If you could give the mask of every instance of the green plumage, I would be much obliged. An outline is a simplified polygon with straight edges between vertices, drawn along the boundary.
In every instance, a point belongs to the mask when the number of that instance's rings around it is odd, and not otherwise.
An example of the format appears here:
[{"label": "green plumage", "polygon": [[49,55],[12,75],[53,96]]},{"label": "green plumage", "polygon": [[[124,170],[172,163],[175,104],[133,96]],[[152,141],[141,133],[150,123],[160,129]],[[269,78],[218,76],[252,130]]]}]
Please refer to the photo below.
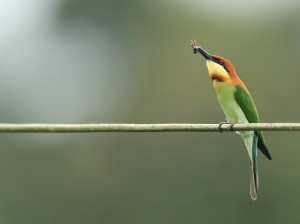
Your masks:
[{"label": "green plumage", "polygon": [[[249,123],[259,123],[259,120],[257,110],[253,100],[251,96],[243,87],[239,85],[235,85],[235,88],[234,95],[237,102],[240,106],[244,113]],[[272,159],[266,147],[266,146],[262,131],[255,131],[255,132],[258,137],[258,147],[261,151],[267,158],[271,160]]]},{"label": "green plumage", "polygon": [[250,124],[251,123],[259,123],[259,119],[258,117],[256,108],[253,100],[250,95],[243,87],[239,85],[235,85],[235,89],[234,94],[236,101],[238,102],[247,118]]},{"label": "green plumage", "polygon": [[[256,108],[253,100],[247,90],[240,85],[239,84],[231,85],[225,82],[221,82],[213,79],[213,84],[215,88],[219,102],[229,122],[252,123],[259,123],[259,120]],[[258,181],[257,152],[258,147],[267,158],[272,159],[266,147],[263,135],[261,131],[241,131],[240,134],[246,146],[249,156],[251,168],[250,183],[250,193],[253,200],[257,199]]]}]

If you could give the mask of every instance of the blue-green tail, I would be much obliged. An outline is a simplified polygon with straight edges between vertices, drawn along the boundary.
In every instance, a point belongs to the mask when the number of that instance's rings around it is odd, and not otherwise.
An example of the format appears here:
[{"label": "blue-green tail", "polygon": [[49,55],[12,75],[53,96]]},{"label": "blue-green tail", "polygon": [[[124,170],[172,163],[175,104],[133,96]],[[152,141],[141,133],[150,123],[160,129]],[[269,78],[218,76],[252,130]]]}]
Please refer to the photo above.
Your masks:
[{"label": "blue-green tail", "polygon": [[252,158],[250,158],[251,171],[250,180],[250,194],[253,200],[257,199],[257,192],[259,184],[258,181],[258,174],[257,157],[257,152],[258,136],[254,133],[252,145]]}]

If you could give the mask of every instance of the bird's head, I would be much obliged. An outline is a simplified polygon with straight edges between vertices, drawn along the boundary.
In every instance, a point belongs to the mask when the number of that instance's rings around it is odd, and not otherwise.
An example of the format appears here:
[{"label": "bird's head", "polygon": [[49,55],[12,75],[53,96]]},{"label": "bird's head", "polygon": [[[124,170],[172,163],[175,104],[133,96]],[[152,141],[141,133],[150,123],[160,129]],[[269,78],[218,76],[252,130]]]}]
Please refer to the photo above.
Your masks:
[{"label": "bird's head", "polygon": [[202,54],[202,55],[206,60],[209,73],[211,77],[212,78],[216,78],[222,81],[228,80],[232,77],[236,76],[234,67],[233,66],[227,59],[214,55],[210,55],[210,54],[200,47],[196,46],[196,40],[192,41],[192,47],[195,55],[198,52]]}]

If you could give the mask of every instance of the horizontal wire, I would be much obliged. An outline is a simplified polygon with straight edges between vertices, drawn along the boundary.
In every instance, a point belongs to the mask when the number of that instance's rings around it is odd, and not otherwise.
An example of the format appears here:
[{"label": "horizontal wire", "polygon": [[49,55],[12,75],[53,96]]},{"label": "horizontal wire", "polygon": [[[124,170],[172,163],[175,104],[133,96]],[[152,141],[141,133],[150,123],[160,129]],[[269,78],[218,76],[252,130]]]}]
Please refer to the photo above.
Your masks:
[{"label": "horizontal wire", "polygon": [[[25,132],[47,133],[47,132],[56,133],[67,132],[65,133],[78,132],[180,132],[218,132],[218,128],[219,124],[12,124],[0,123],[0,132]],[[249,123],[245,124],[234,124],[232,130],[235,131],[300,131],[300,123]],[[230,131],[229,124],[223,124],[221,128],[223,132]]]}]

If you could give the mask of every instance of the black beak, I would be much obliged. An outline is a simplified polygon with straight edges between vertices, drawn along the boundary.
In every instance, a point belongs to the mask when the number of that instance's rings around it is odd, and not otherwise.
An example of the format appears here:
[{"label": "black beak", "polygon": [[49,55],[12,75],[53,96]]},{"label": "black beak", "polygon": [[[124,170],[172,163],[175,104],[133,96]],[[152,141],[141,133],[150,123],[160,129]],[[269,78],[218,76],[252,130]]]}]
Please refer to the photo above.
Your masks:
[{"label": "black beak", "polygon": [[212,60],[212,56],[207,52],[201,48],[199,46],[197,50],[194,48],[194,54],[198,52],[202,54],[203,55],[205,59],[210,60]]},{"label": "black beak", "polygon": [[197,52],[198,52],[202,54],[206,60],[213,60],[212,56],[207,52],[200,47],[196,46],[196,41],[194,41],[196,40],[192,41],[192,47],[195,55]]}]

